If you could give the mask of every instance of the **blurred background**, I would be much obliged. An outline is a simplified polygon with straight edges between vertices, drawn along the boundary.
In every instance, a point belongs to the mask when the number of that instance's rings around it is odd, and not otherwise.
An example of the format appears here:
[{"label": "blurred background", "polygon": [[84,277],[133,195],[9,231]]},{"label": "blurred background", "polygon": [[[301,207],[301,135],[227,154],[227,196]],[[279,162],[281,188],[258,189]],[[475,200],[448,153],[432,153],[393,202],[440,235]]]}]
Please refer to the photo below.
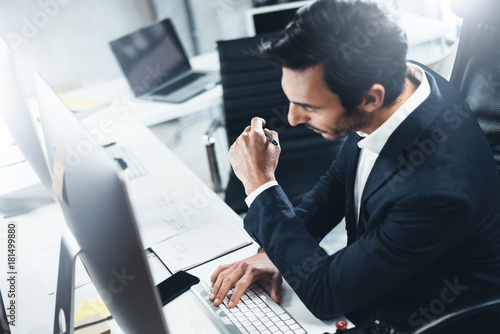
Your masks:
[{"label": "blurred background", "polygon": [[[60,0],[0,0],[0,34],[10,45],[28,96],[35,95],[32,74],[36,69],[50,82],[62,91],[103,82],[122,75],[108,45],[110,41],[150,23],[168,17],[172,19],[188,55],[192,56],[213,51],[216,40],[231,39],[247,36],[247,25],[245,21],[245,13],[250,10],[287,2],[276,0]],[[381,4],[402,17],[401,24],[407,31],[410,42],[409,58],[437,67],[445,76],[452,63],[454,48],[461,22],[451,13],[449,0],[378,0]]]}]

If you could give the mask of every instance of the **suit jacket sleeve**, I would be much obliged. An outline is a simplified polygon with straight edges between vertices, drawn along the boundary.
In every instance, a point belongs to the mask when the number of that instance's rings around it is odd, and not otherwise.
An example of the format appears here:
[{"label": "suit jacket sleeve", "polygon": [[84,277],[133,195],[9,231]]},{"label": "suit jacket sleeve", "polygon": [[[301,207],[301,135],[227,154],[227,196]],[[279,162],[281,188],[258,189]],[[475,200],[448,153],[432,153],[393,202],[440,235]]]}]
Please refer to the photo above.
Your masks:
[{"label": "suit jacket sleeve", "polygon": [[337,225],[341,221],[345,214],[346,197],[345,186],[345,181],[347,161],[347,147],[352,144],[350,138],[348,138],[339,152],[328,171],[302,201],[294,210],[297,217],[304,225],[309,234],[315,239],[320,240]]},{"label": "suit jacket sleeve", "polygon": [[[303,224],[280,187],[273,187],[260,194],[251,207],[244,221],[245,229],[259,239],[270,259],[277,267],[287,281],[311,312],[320,319],[329,319],[354,310],[374,300],[396,287],[453,246],[457,241],[466,224],[471,211],[471,204],[465,197],[459,194],[439,192],[416,194],[403,198],[388,209],[385,221],[372,230],[365,232],[360,239],[330,256],[320,247],[314,237],[308,233],[307,226]],[[314,222],[315,227],[322,222]]]}]

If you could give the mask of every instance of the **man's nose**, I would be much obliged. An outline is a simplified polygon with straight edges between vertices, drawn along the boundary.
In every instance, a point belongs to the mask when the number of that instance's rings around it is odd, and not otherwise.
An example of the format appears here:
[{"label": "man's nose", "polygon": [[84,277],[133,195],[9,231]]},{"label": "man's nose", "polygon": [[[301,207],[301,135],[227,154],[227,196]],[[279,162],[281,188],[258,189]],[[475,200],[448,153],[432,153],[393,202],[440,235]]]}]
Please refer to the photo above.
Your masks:
[{"label": "man's nose", "polygon": [[292,103],[289,104],[289,109],[287,118],[290,125],[293,126],[297,126],[295,125],[306,123],[310,119],[305,110],[301,107]]}]

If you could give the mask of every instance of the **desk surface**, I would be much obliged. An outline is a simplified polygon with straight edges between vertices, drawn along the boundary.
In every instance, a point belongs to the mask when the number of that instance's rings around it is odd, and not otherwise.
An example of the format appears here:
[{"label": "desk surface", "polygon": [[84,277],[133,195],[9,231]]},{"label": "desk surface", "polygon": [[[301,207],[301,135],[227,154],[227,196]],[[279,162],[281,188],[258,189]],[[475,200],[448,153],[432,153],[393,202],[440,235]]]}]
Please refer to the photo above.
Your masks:
[{"label": "desk surface", "polygon": [[[17,295],[16,300],[17,312],[16,327],[12,327],[13,333],[50,333],[52,329],[55,295],[48,295],[37,270],[37,264],[33,260],[35,255],[49,238],[57,238],[61,235],[64,224],[62,215],[55,203],[27,213],[6,219],[1,225],[5,227],[7,222],[14,221],[17,225],[17,237],[18,253],[17,257],[18,277],[16,288]],[[164,313],[171,333],[189,333],[193,332],[219,333],[219,331],[206,315],[193,294],[188,291],[164,308]],[[309,312],[286,283],[283,288],[282,305],[311,333],[318,333],[334,330],[334,320],[324,322],[317,319]],[[193,274],[208,282],[210,275],[219,264],[230,263],[247,257],[255,253],[256,247],[254,244],[190,270]],[[174,165],[180,164],[166,147],[160,148],[160,142],[146,129],[138,131],[130,131],[131,136],[139,136],[138,141],[157,141],[148,147],[147,152],[165,157]],[[82,301],[100,299],[92,284],[87,284],[75,290],[75,311]],[[114,333],[122,333],[114,321],[108,322]],[[1,245],[5,245],[6,231],[4,227],[0,232],[2,237]],[[0,258],[0,267],[6,268],[6,256]],[[190,180],[183,179],[186,183],[199,182],[193,174]],[[7,281],[1,280],[0,289],[6,291]],[[48,278],[55,282],[56,276]],[[189,172],[182,172],[184,177]],[[52,256],[58,256],[57,251]]]},{"label": "desk surface", "polygon": [[[102,115],[103,113],[116,114],[128,119],[137,120],[148,126],[154,125],[199,111],[208,108],[221,106],[222,100],[222,89],[219,84],[213,88],[194,97],[183,103],[178,104],[174,103],[160,102],[136,99],[125,78],[123,76],[114,80],[68,92],[67,95],[76,97],[109,102],[94,114]],[[191,58],[191,64],[193,69],[202,70],[219,70],[219,65],[218,54],[213,52]]]}]

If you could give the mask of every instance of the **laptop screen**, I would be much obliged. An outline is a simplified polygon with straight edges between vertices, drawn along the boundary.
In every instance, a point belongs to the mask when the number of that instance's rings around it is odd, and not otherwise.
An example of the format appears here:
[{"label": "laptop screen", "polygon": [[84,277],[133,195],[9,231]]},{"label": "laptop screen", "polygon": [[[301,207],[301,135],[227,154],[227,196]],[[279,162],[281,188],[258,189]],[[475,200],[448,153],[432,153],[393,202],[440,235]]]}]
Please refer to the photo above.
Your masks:
[{"label": "laptop screen", "polygon": [[191,69],[189,62],[184,51],[172,24],[168,18],[162,21],[146,27],[110,42],[110,45],[123,71],[129,82],[131,88],[136,96],[140,96],[152,91],[166,82],[182,73]]}]

